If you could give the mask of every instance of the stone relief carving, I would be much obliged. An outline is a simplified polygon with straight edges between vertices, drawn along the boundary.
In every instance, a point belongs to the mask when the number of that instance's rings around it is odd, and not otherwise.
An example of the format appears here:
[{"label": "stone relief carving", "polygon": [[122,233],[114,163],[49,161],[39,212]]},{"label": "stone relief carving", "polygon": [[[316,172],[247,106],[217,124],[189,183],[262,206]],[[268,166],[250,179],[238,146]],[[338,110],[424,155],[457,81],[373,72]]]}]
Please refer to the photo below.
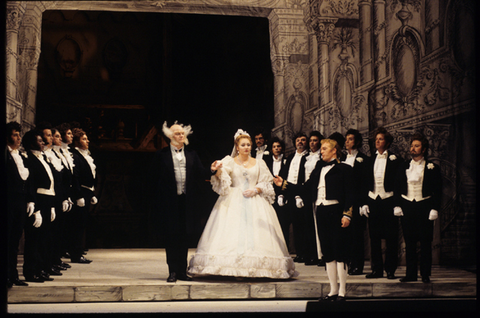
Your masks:
[{"label": "stone relief carving", "polygon": [[72,77],[75,71],[81,60],[82,55],[82,51],[77,41],[70,36],[67,35],[58,42],[55,52],[56,61],[59,65],[63,71],[63,77]]},{"label": "stone relief carving", "polygon": [[339,1],[331,0],[327,0],[325,5],[323,6],[322,13],[326,15],[331,15],[333,14],[334,16],[338,15],[343,16],[358,15],[359,10],[358,9],[358,0],[349,0]]}]

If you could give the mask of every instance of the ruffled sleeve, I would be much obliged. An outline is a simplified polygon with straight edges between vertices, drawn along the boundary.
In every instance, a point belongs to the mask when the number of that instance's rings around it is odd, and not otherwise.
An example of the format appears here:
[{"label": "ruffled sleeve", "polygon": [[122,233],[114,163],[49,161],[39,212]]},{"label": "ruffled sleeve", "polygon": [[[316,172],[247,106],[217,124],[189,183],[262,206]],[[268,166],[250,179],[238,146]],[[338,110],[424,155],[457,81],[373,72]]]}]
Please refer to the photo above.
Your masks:
[{"label": "ruffled sleeve", "polygon": [[213,191],[222,196],[228,194],[230,190],[230,187],[232,183],[231,175],[233,168],[234,162],[232,156],[225,156],[221,161],[223,165],[221,169],[221,173],[218,178],[215,174],[211,178],[211,182]]},{"label": "ruffled sleeve", "polygon": [[273,186],[273,176],[268,168],[266,164],[263,160],[257,160],[257,164],[259,165],[259,175],[258,182],[256,186],[261,190],[260,196],[264,198],[272,205],[275,201],[275,192]]}]

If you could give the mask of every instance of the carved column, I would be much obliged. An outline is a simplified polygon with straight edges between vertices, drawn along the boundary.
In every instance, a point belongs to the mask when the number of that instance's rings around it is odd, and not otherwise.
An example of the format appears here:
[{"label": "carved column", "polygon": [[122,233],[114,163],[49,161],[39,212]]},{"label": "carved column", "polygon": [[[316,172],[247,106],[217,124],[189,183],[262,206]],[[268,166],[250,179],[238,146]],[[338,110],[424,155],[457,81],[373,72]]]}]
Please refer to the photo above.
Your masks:
[{"label": "carved column", "polygon": [[319,93],[319,106],[322,107],[330,101],[329,94],[330,79],[329,64],[329,45],[331,36],[335,28],[335,24],[338,19],[336,18],[319,18],[312,20],[311,27],[315,32],[317,38],[318,50],[318,61]]},{"label": "carved column", "polygon": [[7,121],[14,121],[21,122],[20,113],[21,115],[21,105],[17,100],[17,71],[18,49],[18,44],[19,28],[25,12],[25,4],[17,2],[7,2],[6,23],[6,55],[5,59],[6,89],[6,109]]},{"label": "carved column", "polygon": [[20,74],[24,82],[21,93],[23,98],[23,104],[22,125],[26,128],[34,126],[36,107],[37,75],[38,61],[39,63],[41,40],[41,20],[42,14],[45,9],[41,3],[36,3],[27,6],[22,27],[21,29],[20,36],[21,41],[19,47],[19,51],[21,66],[20,70],[24,74]]},{"label": "carved column", "polygon": [[425,36],[426,48],[427,54],[432,52],[440,47],[442,38],[441,33],[440,9],[439,0],[425,0]]},{"label": "carved column", "polygon": [[372,66],[372,32],[371,28],[372,24],[372,5],[371,0],[362,0],[358,2],[359,10],[359,16],[360,24],[359,28],[360,40],[360,53],[361,75],[361,84],[367,83],[371,81],[373,77]]},{"label": "carved column", "polygon": [[374,55],[375,63],[375,76],[376,82],[383,78],[387,75],[386,70],[386,66],[385,59],[386,49],[385,10],[385,0],[374,0],[374,39],[375,57]]}]

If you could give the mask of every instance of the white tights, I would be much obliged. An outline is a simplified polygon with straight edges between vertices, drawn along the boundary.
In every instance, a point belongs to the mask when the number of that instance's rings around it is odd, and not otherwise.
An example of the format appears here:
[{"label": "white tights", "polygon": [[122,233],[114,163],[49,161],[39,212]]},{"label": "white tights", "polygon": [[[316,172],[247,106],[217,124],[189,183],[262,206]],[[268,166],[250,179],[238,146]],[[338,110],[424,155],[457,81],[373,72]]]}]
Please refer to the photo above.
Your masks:
[{"label": "white tights", "polygon": [[[326,268],[328,277],[330,284],[330,292],[328,296],[337,295],[345,297],[346,291],[347,269],[344,262],[340,262],[333,261],[326,263]],[[339,284],[337,283],[337,279],[339,280]]]}]

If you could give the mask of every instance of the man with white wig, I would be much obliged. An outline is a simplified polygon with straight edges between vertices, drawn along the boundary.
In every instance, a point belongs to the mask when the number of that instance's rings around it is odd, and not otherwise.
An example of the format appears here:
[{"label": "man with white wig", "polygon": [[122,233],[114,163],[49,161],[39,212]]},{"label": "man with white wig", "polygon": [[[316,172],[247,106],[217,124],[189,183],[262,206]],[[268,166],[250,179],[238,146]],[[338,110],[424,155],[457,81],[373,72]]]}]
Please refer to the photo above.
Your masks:
[{"label": "man with white wig", "polygon": [[176,122],[169,128],[166,121],[163,125],[162,130],[166,137],[170,139],[170,145],[158,151],[155,155],[152,174],[156,183],[156,206],[160,216],[162,232],[164,238],[169,274],[167,282],[174,282],[178,279],[188,281],[193,279],[186,274],[187,266],[188,243],[194,229],[199,200],[195,196],[198,184],[210,178],[212,172],[215,173],[218,168],[215,161],[211,168],[211,172],[204,167],[195,151],[187,148],[188,142],[187,138],[192,132],[190,125],[185,126]]}]

